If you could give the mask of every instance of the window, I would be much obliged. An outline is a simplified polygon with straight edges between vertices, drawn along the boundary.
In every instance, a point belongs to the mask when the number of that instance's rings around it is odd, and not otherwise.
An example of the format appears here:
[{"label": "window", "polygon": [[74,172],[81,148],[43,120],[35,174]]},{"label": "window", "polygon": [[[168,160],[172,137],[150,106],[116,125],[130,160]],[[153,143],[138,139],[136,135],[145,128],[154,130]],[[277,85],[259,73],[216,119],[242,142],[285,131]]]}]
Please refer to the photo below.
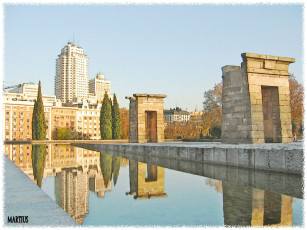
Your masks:
[{"label": "window", "polygon": [[10,112],[6,112],[6,115],[10,115]]}]

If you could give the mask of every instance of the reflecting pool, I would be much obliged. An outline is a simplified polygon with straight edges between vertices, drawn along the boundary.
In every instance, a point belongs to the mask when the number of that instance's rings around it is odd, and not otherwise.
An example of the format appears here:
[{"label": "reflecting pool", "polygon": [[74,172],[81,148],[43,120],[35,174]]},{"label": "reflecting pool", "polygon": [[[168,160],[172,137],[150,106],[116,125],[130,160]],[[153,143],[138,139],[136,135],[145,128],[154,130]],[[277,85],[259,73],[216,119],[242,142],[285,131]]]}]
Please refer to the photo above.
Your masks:
[{"label": "reflecting pool", "polygon": [[303,226],[303,199],[292,196],[241,185],[162,167],[157,165],[153,162],[142,162],[113,155],[67,145],[47,144],[49,145],[5,145],[5,154],[35,183],[61,207],[80,224],[84,226],[156,226],[246,226]]}]

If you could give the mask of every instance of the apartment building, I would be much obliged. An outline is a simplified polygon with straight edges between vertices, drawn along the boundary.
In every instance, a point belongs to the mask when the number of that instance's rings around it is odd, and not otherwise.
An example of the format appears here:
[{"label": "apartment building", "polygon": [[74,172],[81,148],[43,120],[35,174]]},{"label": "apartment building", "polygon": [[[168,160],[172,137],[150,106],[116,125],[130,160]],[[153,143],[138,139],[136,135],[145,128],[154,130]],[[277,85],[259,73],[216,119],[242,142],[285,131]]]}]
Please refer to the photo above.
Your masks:
[{"label": "apartment building", "polygon": [[69,129],[72,135],[73,136],[77,135],[77,108],[73,107],[72,107],[53,106],[55,107],[52,107],[51,118],[51,127],[52,139],[55,139],[58,128],[65,128]]},{"label": "apartment building", "polygon": [[[4,116],[5,131],[4,140],[32,140],[32,117],[34,105],[34,102],[28,101],[10,101],[4,100],[3,106]],[[47,127],[46,134],[46,139],[51,139],[51,112],[52,104],[48,103],[44,103],[44,110],[46,123]]]},{"label": "apartment building", "polygon": [[86,100],[83,100],[82,103],[78,103],[77,118],[77,131],[85,136],[90,139],[100,139],[100,116],[101,104],[99,103],[94,103],[90,101]]}]

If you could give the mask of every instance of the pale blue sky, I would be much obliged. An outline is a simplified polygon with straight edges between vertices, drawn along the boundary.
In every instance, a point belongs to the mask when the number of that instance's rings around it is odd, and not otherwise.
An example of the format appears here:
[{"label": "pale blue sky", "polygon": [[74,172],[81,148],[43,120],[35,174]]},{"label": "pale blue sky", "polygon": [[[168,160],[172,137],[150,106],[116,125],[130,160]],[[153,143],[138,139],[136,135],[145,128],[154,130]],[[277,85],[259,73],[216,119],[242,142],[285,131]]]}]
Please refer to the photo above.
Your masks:
[{"label": "pale blue sky", "polygon": [[106,78],[112,81],[112,93],[116,93],[121,107],[128,107],[129,101],[124,98],[135,93],[156,93],[169,95],[165,100],[165,108],[178,106],[191,111],[197,107],[202,110],[203,93],[221,81],[221,67],[225,65],[241,65],[241,53],[245,52],[266,54],[296,58],[296,62],[290,65],[289,71],[294,74],[299,82],[303,83],[303,47],[302,43],[303,11],[302,5],[112,5],[4,5],[4,22],[5,56],[4,81],[9,85],[32,81],[37,82],[41,80],[44,94],[54,94],[55,61],[61,50],[74,35],[75,39],[84,50],[89,59],[89,73],[91,79],[100,71],[105,73]]}]

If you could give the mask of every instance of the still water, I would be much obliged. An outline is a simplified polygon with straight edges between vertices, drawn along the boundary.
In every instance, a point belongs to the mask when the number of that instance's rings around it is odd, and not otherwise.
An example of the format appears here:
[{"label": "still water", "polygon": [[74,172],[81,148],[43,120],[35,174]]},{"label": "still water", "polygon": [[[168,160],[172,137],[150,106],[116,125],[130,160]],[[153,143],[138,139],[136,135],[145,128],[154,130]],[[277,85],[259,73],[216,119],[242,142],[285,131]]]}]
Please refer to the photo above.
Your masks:
[{"label": "still water", "polygon": [[190,174],[140,162],[68,145],[48,144],[50,145],[5,145],[5,154],[35,183],[82,226],[152,226],[156,225],[163,226],[251,226],[303,226],[303,200],[294,197],[253,188],[240,186],[201,176]]}]

